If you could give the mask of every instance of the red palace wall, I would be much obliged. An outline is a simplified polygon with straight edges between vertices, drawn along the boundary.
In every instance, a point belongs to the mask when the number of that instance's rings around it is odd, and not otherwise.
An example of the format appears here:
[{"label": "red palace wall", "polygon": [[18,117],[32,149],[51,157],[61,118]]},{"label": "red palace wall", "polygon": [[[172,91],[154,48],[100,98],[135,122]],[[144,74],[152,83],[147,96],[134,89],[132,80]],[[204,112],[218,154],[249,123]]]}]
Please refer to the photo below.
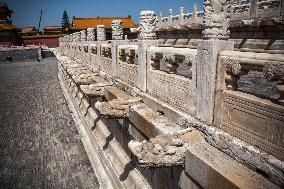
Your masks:
[{"label": "red palace wall", "polygon": [[59,45],[59,43],[58,38],[40,38],[36,39],[22,39],[22,44],[24,44],[24,46],[31,45],[44,45],[48,47],[58,47]]}]

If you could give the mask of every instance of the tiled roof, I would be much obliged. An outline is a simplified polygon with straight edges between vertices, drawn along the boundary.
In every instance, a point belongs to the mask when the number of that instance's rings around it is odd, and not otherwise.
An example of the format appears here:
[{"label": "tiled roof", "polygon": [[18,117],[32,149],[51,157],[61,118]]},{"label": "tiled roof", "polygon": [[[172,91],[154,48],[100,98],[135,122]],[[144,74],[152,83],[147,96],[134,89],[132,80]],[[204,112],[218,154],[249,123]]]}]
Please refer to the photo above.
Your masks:
[{"label": "tiled roof", "polygon": [[15,26],[6,24],[0,24],[0,30],[14,30],[17,28]]},{"label": "tiled roof", "polygon": [[62,28],[62,26],[47,26],[43,29],[46,30],[61,30]]},{"label": "tiled roof", "polygon": [[36,28],[34,27],[27,27],[25,28],[21,28],[20,31],[22,33],[33,33],[38,32]]},{"label": "tiled roof", "polygon": [[132,18],[130,17],[98,17],[94,18],[73,18],[72,23],[71,29],[79,29],[96,28],[98,24],[99,25],[104,25],[106,29],[111,29],[111,22],[114,20],[121,20],[122,22],[123,28],[137,28],[138,26],[138,24],[133,23]]}]

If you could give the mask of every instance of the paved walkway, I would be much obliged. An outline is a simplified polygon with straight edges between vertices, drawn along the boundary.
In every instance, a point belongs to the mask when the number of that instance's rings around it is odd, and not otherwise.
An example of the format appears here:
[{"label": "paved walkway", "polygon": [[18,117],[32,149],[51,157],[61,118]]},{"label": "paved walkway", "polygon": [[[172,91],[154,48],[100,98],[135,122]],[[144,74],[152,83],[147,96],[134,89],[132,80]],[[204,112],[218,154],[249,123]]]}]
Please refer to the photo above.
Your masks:
[{"label": "paved walkway", "polygon": [[4,64],[0,64],[0,168],[0,188],[87,188],[98,188],[97,180],[95,176],[90,163],[70,114],[58,81],[57,74],[57,62],[55,58],[47,58],[42,63],[34,62],[28,62]]}]

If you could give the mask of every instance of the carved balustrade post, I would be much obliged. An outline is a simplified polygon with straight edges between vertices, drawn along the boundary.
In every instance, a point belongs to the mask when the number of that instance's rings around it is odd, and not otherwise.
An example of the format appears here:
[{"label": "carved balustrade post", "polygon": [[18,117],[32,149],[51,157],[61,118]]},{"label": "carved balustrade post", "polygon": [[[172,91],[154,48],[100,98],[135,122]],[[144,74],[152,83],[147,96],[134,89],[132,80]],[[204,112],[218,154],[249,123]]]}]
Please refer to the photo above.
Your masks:
[{"label": "carved balustrade post", "polygon": [[76,42],[82,41],[81,40],[81,33],[79,32],[74,33],[76,34]]},{"label": "carved balustrade post", "polygon": [[233,42],[226,41],[228,40],[230,32],[229,30],[230,12],[230,0],[204,0],[203,5],[203,28],[204,28],[202,32],[203,40],[198,43],[197,58],[196,70],[197,92],[197,117],[208,124],[213,124],[213,120],[215,100],[215,94],[217,90],[222,90],[216,88],[217,69],[218,57],[220,50],[233,50],[234,45]]},{"label": "carved balustrade post", "polygon": [[87,31],[87,41],[95,41],[95,29],[93,28],[88,28]]},{"label": "carved balustrade post", "polygon": [[192,19],[196,20],[198,17],[198,7],[196,3],[194,3],[193,8],[193,10]]},{"label": "carved balustrade post", "polygon": [[179,14],[179,25],[182,26],[184,25],[184,7],[180,7]]},{"label": "carved balustrade post", "polygon": [[117,62],[119,61],[119,57],[117,54],[117,46],[120,45],[129,44],[129,40],[125,39],[124,41],[123,38],[123,30],[122,21],[120,20],[113,20],[112,23],[112,39],[111,43],[112,47],[112,74],[115,78],[117,75],[118,69]]},{"label": "carved balustrade post", "polygon": [[87,39],[86,30],[82,30],[81,32],[80,30],[81,36],[81,41],[86,41]]},{"label": "carved balustrade post", "polygon": [[97,25],[97,40],[100,41],[105,41],[106,39],[105,26],[103,25]]},{"label": "carved balustrade post", "polygon": [[120,20],[113,20],[112,23],[112,39],[115,40],[123,40],[123,30],[122,21]]},{"label": "carved balustrade post", "polygon": [[139,64],[138,81],[139,81],[138,86],[143,92],[146,92],[147,88],[147,59],[147,50],[149,46],[157,46],[158,44],[158,40],[156,39],[156,35],[155,30],[157,26],[157,17],[154,11],[141,11],[140,16],[139,38],[138,45],[138,66]]}]

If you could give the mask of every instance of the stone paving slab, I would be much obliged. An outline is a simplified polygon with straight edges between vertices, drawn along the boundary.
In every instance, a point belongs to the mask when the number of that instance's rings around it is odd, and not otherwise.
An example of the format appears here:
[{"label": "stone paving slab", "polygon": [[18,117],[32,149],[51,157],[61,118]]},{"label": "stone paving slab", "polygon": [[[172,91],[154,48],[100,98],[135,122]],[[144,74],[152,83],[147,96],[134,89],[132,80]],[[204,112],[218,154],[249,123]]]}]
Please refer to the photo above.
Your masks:
[{"label": "stone paving slab", "polygon": [[4,64],[0,64],[0,169],[0,188],[98,188],[98,182],[77,131],[73,121],[61,90],[57,75],[58,74],[57,61],[55,58],[49,58],[40,63],[36,61],[32,62],[28,62]]}]

